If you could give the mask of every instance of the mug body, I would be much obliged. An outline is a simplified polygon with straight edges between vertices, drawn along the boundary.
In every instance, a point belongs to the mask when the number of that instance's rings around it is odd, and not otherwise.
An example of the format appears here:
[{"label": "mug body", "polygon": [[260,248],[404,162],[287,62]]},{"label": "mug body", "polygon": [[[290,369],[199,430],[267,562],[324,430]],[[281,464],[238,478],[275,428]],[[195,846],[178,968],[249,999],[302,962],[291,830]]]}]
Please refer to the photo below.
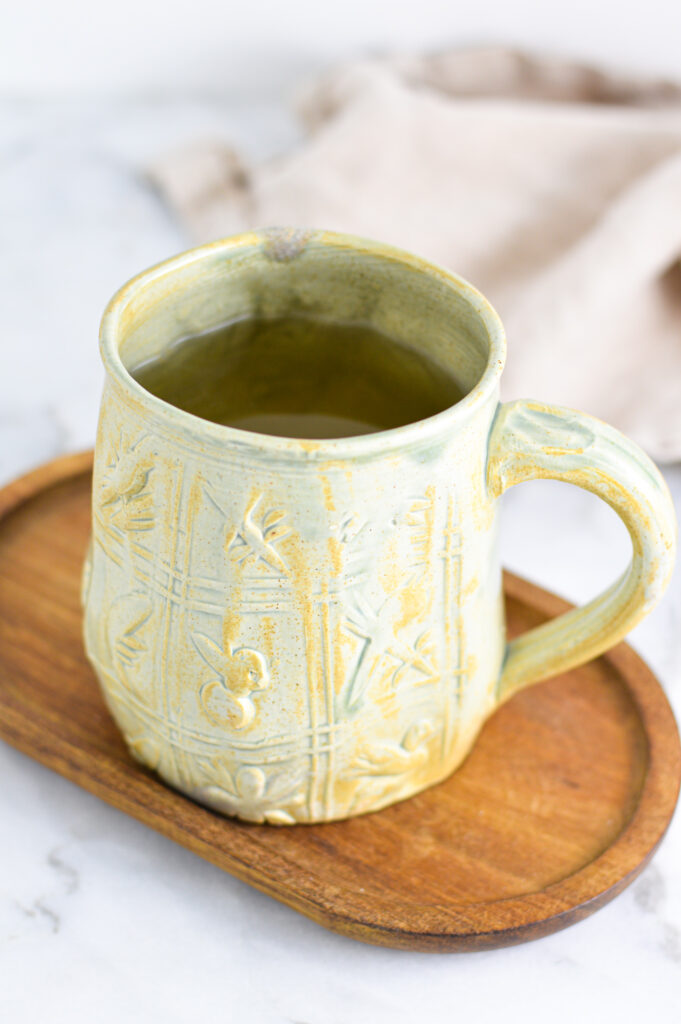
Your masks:
[{"label": "mug body", "polygon": [[[110,709],[134,756],[189,796],[221,812],[250,821],[283,824],[332,820],[378,809],[444,778],[465,758],[485,717],[492,712],[505,644],[500,567],[496,547],[495,503],[485,485],[487,443],[497,405],[505,342],[499,319],[479,293],[454,275],[387,246],[331,233],[276,230],[252,233],[192,251],[139,276],[116,295],[102,320],[102,351],[107,373],[95,454],[92,543],[84,580],[86,648]],[[142,389],[127,371],[179,339],[246,315],[275,316],[293,312],[373,326],[425,352],[453,371],[466,395],[457,405],[424,421],[364,436],[315,441],[266,436],[217,425],[176,409]]]}]

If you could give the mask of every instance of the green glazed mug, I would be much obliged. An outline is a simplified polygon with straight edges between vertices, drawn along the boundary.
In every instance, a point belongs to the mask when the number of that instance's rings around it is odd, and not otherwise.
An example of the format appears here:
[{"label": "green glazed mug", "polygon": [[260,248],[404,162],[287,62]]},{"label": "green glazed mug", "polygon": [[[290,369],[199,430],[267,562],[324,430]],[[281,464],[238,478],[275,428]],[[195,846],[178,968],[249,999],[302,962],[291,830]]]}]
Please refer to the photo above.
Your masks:
[{"label": "green glazed mug", "polygon": [[[324,231],[275,229],[241,235],[184,253],[136,277],[113,298],[104,315],[100,342],[106,373],[94,468],[92,543],[84,578],[85,644],[110,709],[134,755],[185,794],[227,815],[276,824],[326,821],[380,809],[444,778],[464,760],[486,718],[519,689],[593,658],[624,636],[659,599],[671,574],[676,524],[668,491],[653,462],[619,432],[586,414],[530,401],[498,402],[506,339],[498,316],[482,295],[457,275],[387,245]],[[177,340],[249,314],[277,317],[293,310],[344,321],[368,323],[449,367],[465,393],[461,401],[431,418],[363,436],[313,441],[255,434],[202,420],[147,393],[128,371]],[[622,518],[632,538],[633,556],[626,573],[597,599],[507,643],[497,542],[498,497],[509,487],[526,480],[546,477],[571,482],[602,497]]]}]

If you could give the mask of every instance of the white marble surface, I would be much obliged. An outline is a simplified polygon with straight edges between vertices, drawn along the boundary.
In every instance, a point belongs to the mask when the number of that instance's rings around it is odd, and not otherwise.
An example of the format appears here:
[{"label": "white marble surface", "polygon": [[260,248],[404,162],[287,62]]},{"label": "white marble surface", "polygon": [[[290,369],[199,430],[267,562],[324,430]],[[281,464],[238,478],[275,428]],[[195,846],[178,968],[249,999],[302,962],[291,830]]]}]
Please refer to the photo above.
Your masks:
[{"label": "white marble surface", "polygon": [[[207,1018],[247,1024],[438,1024],[455,1020],[573,1023],[681,1020],[681,816],[677,817],[651,868],[615,902],[577,926],[524,947],[457,957],[405,953],[369,947],[335,936],[212,867],[0,743],[0,1020],[13,1024],[77,1022],[167,1024]],[[93,440],[101,379],[96,343],[99,314],[112,291],[134,272],[186,246],[186,240],[143,177],[145,163],[167,147],[210,134],[234,140],[255,157],[276,151],[294,140],[297,130],[284,110],[174,101],[160,104],[0,103],[0,477],[3,481],[62,451],[84,448]],[[586,599],[611,580],[627,559],[628,539],[613,514],[596,500],[564,484],[528,484],[506,495],[503,540],[505,564],[575,600]],[[633,635],[633,642],[658,672],[681,716],[681,572],[677,574],[666,600]],[[681,466],[664,470],[681,511]]]}]

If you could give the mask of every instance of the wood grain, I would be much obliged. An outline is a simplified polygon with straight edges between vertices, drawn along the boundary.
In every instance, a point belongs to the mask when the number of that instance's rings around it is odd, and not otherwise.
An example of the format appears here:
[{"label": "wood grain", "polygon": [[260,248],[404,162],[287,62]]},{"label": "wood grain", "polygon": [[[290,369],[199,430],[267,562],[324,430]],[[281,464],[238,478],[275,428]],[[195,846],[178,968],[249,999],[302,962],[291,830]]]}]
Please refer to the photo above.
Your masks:
[{"label": "wood grain", "polygon": [[[367,942],[407,949],[458,951],[499,947],[548,934],[589,915],[629,884],[652,855],[673,814],[681,776],[681,753],[675,720],[659,684],[641,659],[624,643],[596,661],[517,695],[486,724],[469,759],[449,780],[412,799],[375,814],[340,823],[284,828],[250,825],[224,819],[171,790],[131,759],[107,711],[81,645],[80,573],[89,531],[90,454],[59,459],[0,491],[0,738],[215,864],[329,928]],[[515,634],[565,610],[565,602],[514,576],[505,576],[508,628]]]}]

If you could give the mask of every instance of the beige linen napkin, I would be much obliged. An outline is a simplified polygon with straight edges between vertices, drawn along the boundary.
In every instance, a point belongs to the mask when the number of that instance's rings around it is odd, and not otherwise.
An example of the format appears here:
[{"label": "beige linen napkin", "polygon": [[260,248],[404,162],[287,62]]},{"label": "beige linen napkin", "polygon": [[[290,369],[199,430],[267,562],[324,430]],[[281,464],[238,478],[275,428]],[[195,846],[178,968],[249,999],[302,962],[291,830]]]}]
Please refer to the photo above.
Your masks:
[{"label": "beige linen napkin", "polygon": [[533,58],[505,50],[487,49],[419,57],[367,60],[342,68],[310,86],[299,103],[308,136],[296,150],[259,166],[247,167],[236,152],[213,142],[168,155],[150,170],[154,181],[199,241],[257,226],[287,224],[337,229],[391,242],[454,269],[481,289],[500,312],[507,328],[509,352],[502,397],[530,397],[585,409],[617,425],[661,461],[681,458],[681,87],[672,84],[611,75],[565,61]]}]

